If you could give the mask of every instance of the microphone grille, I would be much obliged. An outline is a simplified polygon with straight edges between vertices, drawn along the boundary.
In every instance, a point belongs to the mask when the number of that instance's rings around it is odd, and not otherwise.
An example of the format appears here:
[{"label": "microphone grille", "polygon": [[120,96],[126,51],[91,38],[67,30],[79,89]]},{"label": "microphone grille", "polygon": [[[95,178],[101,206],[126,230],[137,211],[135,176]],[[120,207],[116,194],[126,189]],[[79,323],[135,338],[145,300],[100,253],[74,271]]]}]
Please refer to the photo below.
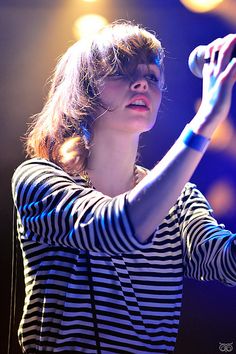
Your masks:
[{"label": "microphone grille", "polygon": [[205,49],[206,48],[204,45],[200,45],[194,49],[190,54],[188,60],[188,64],[189,68],[194,75],[200,78],[202,78],[202,71],[204,63]]}]

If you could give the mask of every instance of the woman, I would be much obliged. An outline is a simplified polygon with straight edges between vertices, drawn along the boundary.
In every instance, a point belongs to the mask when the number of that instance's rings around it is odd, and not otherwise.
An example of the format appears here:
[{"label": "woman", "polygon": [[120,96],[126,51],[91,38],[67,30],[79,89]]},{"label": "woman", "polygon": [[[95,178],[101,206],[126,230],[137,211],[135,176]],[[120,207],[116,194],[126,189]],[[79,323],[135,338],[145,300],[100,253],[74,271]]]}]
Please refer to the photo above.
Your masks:
[{"label": "woman", "polygon": [[[26,292],[24,311],[19,330],[19,340],[24,353],[62,352],[99,353],[105,354],[120,353],[168,353],[173,351],[178,330],[184,275],[201,280],[218,280],[230,285],[236,285],[235,235],[219,226],[212,216],[208,203],[194,185],[187,183],[206,149],[214,130],[226,117],[230,108],[232,91],[236,78],[236,59],[229,60],[236,41],[236,35],[230,35],[208,44],[206,55],[208,63],[204,65],[202,103],[196,115],[167,154],[150,172],[136,164],[139,135],[153,127],[161,100],[164,83],[163,62],[164,55],[161,44],[154,35],[139,26],[126,22],[118,22],[104,28],[90,41],[81,41],[74,44],[59,61],[53,78],[48,100],[42,112],[37,115],[29,132],[26,144],[28,155],[32,158],[19,166],[13,177],[13,195],[18,212],[19,234],[24,259]],[[218,61],[214,61],[216,51],[220,51]]]}]

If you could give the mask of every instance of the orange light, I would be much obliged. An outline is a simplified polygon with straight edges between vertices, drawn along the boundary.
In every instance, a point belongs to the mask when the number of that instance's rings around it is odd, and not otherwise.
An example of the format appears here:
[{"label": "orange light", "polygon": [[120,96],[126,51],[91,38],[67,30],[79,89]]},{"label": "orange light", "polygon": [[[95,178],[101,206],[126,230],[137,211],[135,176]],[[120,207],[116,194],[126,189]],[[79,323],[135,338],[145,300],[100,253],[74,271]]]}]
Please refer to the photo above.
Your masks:
[{"label": "orange light", "polygon": [[213,134],[212,139],[210,146],[211,149],[224,150],[228,148],[230,146],[232,139],[235,141],[234,138],[234,129],[229,120],[224,120],[226,121],[223,121]]},{"label": "orange light", "polygon": [[216,8],[219,4],[223,2],[225,0],[180,0],[183,5],[191,11],[195,12],[199,12],[201,13],[210,11]]},{"label": "orange light", "polygon": [[206,196],[208,200],[214,211],[214,213],[220,216],[226,215],[229,211],[233,209],[235,204],[235,191],[231,183],[225,180],[220,180],[211,186]]},{"label": "orange light", "polygon": [[103,27],[108,23],[108,20],[104,17],[100,15],[96,14],[89,14],[79,17],[75,22],[73,28],[73,32],[76,39],[80,39],[85,37],[89,37],[91,36]]}]

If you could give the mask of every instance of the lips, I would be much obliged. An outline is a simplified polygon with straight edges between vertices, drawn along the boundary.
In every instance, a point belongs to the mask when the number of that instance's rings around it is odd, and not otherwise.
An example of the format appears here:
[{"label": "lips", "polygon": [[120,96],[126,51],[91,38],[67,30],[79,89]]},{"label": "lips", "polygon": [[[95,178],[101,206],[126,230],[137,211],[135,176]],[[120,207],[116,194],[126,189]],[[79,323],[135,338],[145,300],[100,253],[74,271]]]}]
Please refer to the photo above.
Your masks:
[{"label": "lips", "polygon": [[136,95],[131,99],[126,107],[129,108],[140,108],[140,109],[144,108],[149,110],[150,108],[150,101],[146,96],[142,95]]}]

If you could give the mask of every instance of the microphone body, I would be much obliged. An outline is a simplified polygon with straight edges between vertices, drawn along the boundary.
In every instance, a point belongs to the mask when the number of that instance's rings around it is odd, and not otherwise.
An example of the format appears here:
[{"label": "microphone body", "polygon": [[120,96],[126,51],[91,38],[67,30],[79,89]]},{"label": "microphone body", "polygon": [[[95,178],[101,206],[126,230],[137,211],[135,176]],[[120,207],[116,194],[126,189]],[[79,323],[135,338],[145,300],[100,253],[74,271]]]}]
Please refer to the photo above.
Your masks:
[{"label": "microphone body", "polygon": [[[190,70],[193,74],[199,78],[202,78],[202,72],[204,64],[209,61],[205,58],[206,45],[200,45],[197,47],[190,53],[188,61],[188,65]],[[232,52],[231,59],[236,57],[236,46]],[[216,52],[216,62],[218,57],[218,52]]]}]

